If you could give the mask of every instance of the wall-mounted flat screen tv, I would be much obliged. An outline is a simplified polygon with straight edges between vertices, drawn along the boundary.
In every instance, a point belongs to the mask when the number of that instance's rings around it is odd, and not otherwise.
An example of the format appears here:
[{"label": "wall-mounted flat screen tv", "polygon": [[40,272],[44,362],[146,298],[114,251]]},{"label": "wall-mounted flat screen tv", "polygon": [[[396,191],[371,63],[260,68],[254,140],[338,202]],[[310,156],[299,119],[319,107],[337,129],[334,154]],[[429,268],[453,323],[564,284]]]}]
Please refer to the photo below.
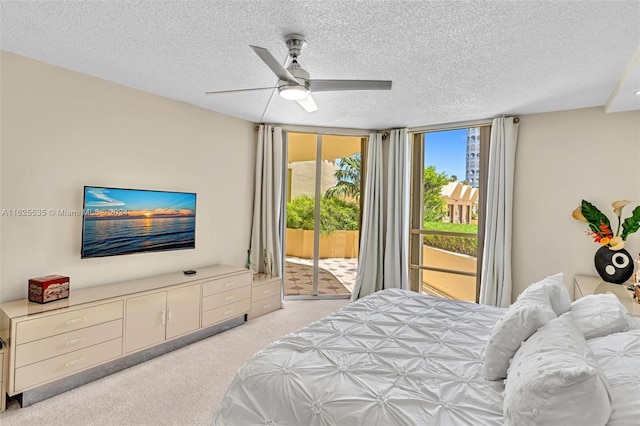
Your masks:
[{"label": "wall-mounted flat screen tv", "polygon": [[194,193],[84,186],[84,192],[81,258],[88,258],[129,254],[145,252],[152,252],[195,248],[196,197]]}]

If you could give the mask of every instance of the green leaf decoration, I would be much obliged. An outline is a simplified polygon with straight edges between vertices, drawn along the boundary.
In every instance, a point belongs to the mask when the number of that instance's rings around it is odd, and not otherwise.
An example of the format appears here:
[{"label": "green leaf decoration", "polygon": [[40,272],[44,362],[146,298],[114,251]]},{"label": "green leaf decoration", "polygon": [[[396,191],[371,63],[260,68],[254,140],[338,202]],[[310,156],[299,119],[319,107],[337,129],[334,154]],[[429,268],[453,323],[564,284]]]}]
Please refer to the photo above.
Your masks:
[{"label": "green leaf decoration", "polygon": [[626,240],[627,236],[639,230],[640,228],[640,205],[633,210],[633,214],[630,217],[626,218],[622,225],[623,231],[620,236],[624,240]]},{"label": "green leaf decoration", "polygon": [[602,213],[599,209],[590,203],[584,200],[582,200],[581,210],[583,215],[587,221],[590,229],[598,234],[602,235],[599,225],[603,223],[610,227],[610,222],[607,216]]}]

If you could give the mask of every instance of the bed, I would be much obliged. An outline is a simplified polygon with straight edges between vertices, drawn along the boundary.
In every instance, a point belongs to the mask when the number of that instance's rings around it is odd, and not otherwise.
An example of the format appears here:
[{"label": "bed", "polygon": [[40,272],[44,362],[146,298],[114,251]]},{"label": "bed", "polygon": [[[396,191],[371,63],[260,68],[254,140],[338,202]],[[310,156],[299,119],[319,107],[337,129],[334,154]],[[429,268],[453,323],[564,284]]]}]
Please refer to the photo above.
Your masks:
[{"label": "bed", "polygon": [[[558,345],[557,339],[567,339],[566,326],[578,330],[572,317],[562,323],[555,313],[545,320],[557,319],[549,329],[549,337],[543,336],[541,328],[533,321],[534,331],[520,342],[511,332],[501,337],[497,328],[515,309],[515,322],[532,322],[530,317],[522,317],[527,308],[505,309],[459,301],[449,300],[397,289],[388,289],[365,297],[273,343],[254,355],[236,374],[221,402],[213,423],[220,426],[264,425],[368,425],[488,425],[523,424],[523,416],[533,416],[532,424],[545,424],[546,414],[557,416],[557,412],[539,414],[526,405],[537,400],[536,392],[548,392],[547,382],[555,383],[552,377],[530,391],[531,382],[522,387],[523,377],[539,381],[539,371],[550,367],[533,364],[566,355],[548,354],[542,357],[536,352],[541,344],[524,344],[539,334],[554,346]],[[590,402],[586,396],[583,403],[597,411],[588,415],[593,419],[604,409],[610,425],[628,425],[640,419],[640,404],[629,395],[640,395],[640,377],[629,371],[640,371],[640,330],[631,330],[625,322],[624,332],[612,333],[589,340],[597,344],[593,350],[577,345],[604,360],[604,367],[591,374],[586,384],[591,395],[599,382],[611,405],[606,407],[605,395],[596,395],[601,401]],[[518,354],[508,354],[507,366],[515,390],[508,392],[510,376],[505,379],[488,379],[489,353],[488,342],[502,340]],[[557,298],[546,288],[544,294],[549,301],[545,314]],[[504,348],[498,344],[496,358],[504,358]],[[618,412],[610,394],[620,399]],[[532,373],[522,369],[532,366],[538,369]],[[518,367],[509,363],[519,357]],[[541,312],[537,298],[533,306]],[[580,362],[584,358],[581,354],[575,357]],[[563,399],[556,396],[559,404],[564,404]]]}]

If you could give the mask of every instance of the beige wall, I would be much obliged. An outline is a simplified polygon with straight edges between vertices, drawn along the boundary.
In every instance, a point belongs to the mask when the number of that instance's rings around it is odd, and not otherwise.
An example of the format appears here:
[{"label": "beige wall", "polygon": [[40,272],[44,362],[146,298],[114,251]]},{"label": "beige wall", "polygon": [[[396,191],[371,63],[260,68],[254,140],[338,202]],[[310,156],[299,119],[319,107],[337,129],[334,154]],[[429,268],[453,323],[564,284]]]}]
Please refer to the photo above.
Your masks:
[{"label": "beige wall", "polygon": [[[302,195],[306,195],[315,196],[316,174],[316,161],[301,161],[299,162],[289,163],[290,175],[290,181],[289,181],[291,200]],[[321,195],[329,188],[336,184],[335,173],[338,168],[335,163],[324,160],[321,163]]]},{"label": "beige wall", "polygon": [[[557,272],[565,272],[565,283],[573,295],[573,275],[578,274],[597,275],[593,265],[593,257],[598,246],[585,234],[586,226],[571,217],[571,213],[584,198],[599,207],[614,224],[615,219],[610,204],[615,199],[633,199],[633,204],[624,208],[623,217],[627,217],[640,202],[640,111],[607,114],[599,107],[569,111],[521,116],[516,159],[513,234],[513,299],[531,283]],[[635,258],[640,250],[640,232],[628,237],[626,248]]]},{"label": "beige wall", "polygon": [[[81,208],[83,185],[99,185],[198,192],[196,250],[150,253],[99,259],[80,259],[81,220],[77,217],[18,218],[0,217],[0,301],[26,297],[26,281],[31,277],[54,273],[69,274],[72,289],[216,263],[244,265],[249,238],[255,133],[251,123],[10,54],[0,53],[0,208]],[[513,246],[514,298],[530,283],[561,270],[572,293],[572,276],[578,273],[594,275],[593,258],[596,246],[584,233],[586,228],[569,216],[583,197],[594,203],[611,216],[609,205],[612,200],[630,198],[636,203],[625,211],[627,215],[640,201],[640,112],[604,114],[601,108],[522,116],[516,162]],[[640,250],[640,232],[630,236],[626,247],[635,257]]]},{"label": "beige wall", "polygon": [[58,209],[78,209],[82,207],[83,186],[88,185],[197,192],[196,249],[157,253],[146,253],[106,258],[80,259],[81,217],[1,217],[1,263],[0,300],[6,301],[26,297],[27,278],[55,273],[71,276],[71,290],[112,282],[212,264],[245,265],[251,221],[255,132],[252,123],[11,54],[1,52],[0,207],[4,209],[33,208]]}]

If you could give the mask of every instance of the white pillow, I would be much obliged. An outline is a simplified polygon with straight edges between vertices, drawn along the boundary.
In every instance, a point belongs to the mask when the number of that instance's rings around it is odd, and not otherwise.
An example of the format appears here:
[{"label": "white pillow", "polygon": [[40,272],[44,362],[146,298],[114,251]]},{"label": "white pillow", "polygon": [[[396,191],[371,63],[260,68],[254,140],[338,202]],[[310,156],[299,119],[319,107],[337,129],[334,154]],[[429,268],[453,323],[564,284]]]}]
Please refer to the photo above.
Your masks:
[{"label": "white pillow", "polygon": [[496,380],[506,378],[510,360],[522,343],[538,329],[556,317],[547,297],[547,292],[542,290],[528,292],[524,297],[519,297],[515,303],[509,307],[505,313],[497,322],[492,329],[489,339],[485,348],[483,366],[485,376],[490,380]]},{"label": "white pillow", "polygon": [[627,321],[628,319],[628,324],[629,330],[633,330],[640,329],[640,317],[634,317],[628,316]]},{"label": "white pillow", "polygon": [[550,276],[530,285],[521,293],[519,297],[525,297],[530,292],[543,290],[547,291],[550,303],[557,316],[569,311],[571,307],[571,297],[564,283],[564,277],[563,273],[558,273],[558,274]]},{"label": "white pillow", "polygon": [[524,343],[514,357],[507,376],[503,409],[505,426],[537,425],[590,426],[600,426],[606,424],[612,412],[612,405],[606,376],[572,317],[568,313],[551,321],[539,330]]},{"label": "white pillow", "polygon": [[571,304],[571,313],[579,328],[583,332],[585,339],[589,339],[628,330],[628,317],[626,309],[614,294],[591,294],[578,299]]}]

